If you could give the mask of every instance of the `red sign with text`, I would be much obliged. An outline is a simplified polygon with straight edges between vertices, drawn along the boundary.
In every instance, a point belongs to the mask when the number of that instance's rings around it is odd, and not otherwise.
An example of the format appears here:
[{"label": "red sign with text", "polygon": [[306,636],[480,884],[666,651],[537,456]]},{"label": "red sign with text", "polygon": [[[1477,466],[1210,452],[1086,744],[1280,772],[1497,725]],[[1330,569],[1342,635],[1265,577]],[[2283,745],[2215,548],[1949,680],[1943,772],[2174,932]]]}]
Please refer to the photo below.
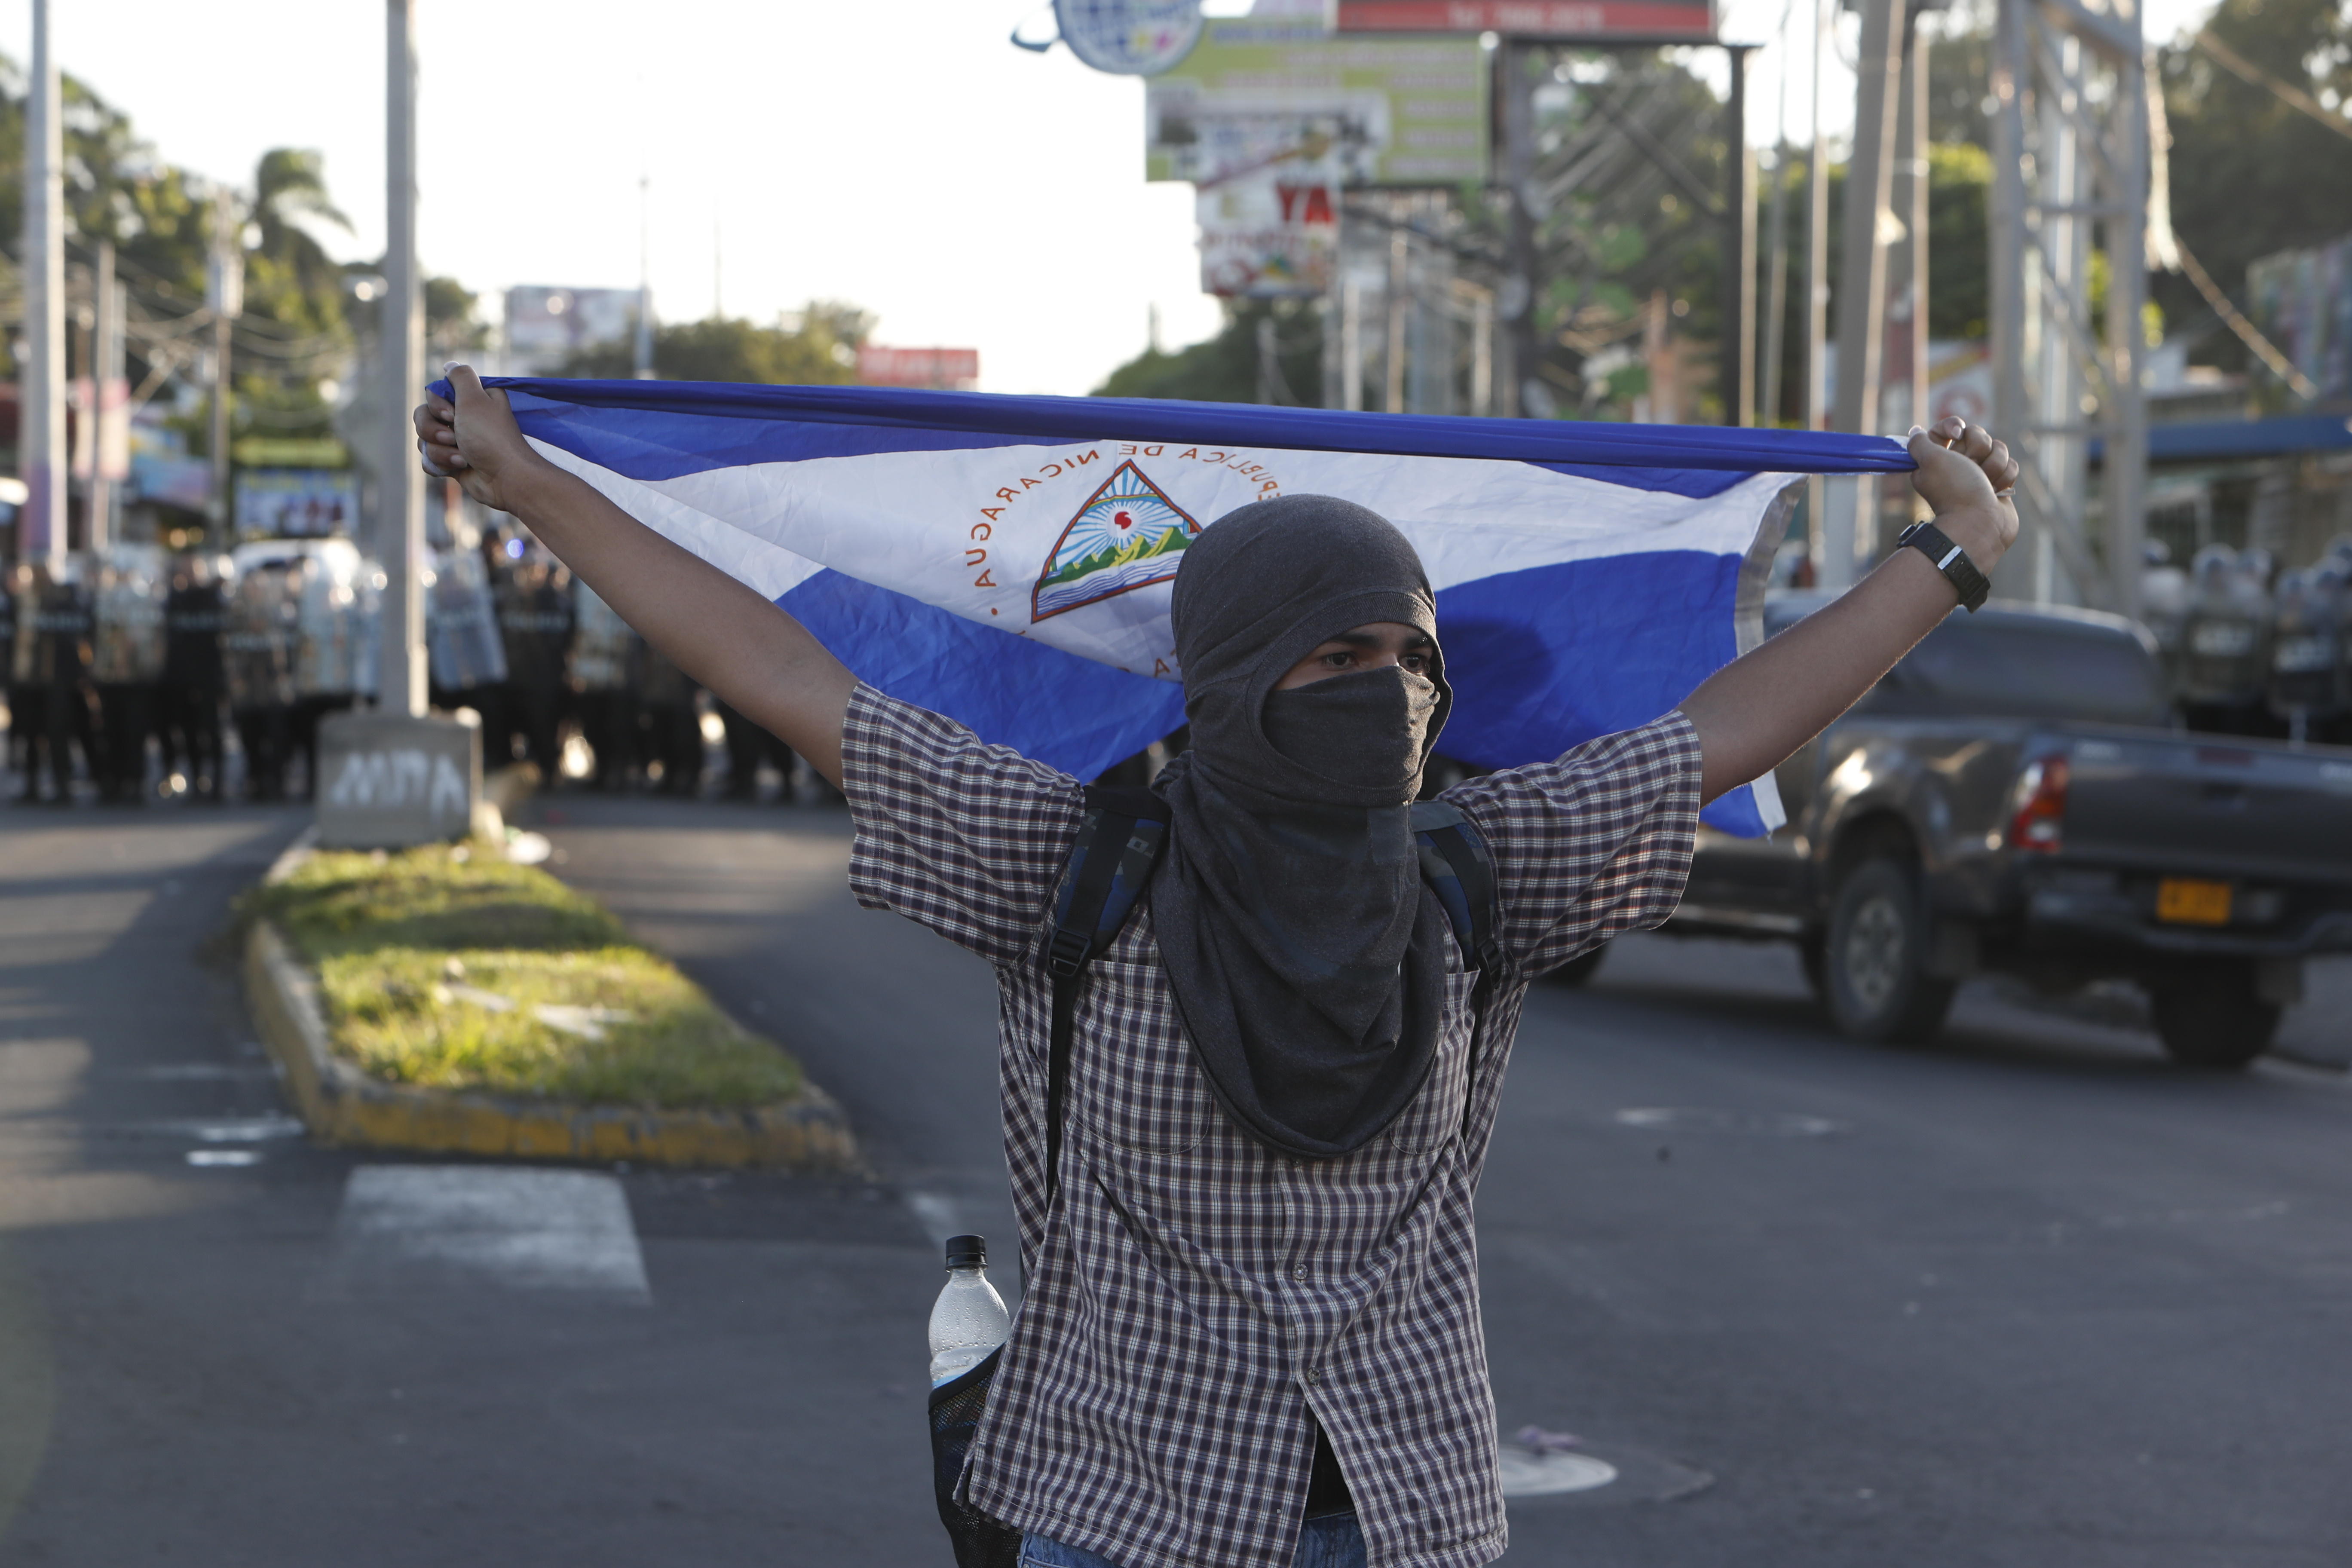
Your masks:
[{"label": "red sign with text", "polygon": [[867,344],[857,349],[858,381],[864,385],[967,391],[979,376],[979,354],[976,349],[941,348],[898,348]]},{"label": "red sign with text", "polygon": [[1339,0],[1337,28],[1342,33],[1485,33],[1556,40],[1613,39],[1710,42],[1716,37],[1713,5],[1672,3],[1668,0]]}]

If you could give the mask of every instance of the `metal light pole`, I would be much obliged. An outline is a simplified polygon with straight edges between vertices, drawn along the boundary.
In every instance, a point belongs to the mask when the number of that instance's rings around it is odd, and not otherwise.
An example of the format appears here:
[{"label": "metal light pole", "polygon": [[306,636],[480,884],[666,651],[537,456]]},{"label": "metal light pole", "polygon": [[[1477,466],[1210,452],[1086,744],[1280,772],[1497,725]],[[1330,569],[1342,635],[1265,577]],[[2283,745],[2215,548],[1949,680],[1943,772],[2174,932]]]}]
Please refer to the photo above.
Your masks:
[{"label": "metal light pole", "polygon": [[415,57],[415,0],[387,0],[387,247],[383,324],[386,445],[376,545],[387,577],[382,605],[381,708],[390,715],[415,717],[426,711],[427,689],[421,575],[426,479],[419,466],[409,413],[425,383],[424,321],[415,240],[416,77]]},{"label": "metal light pole", "polygon": [[[1903,50],[1905,0],[1863,0],[1853,153],[1849,165],[1837,307],[1838,324],[1836,428],[1848,433],[1870,434],[1877,421],[1884,342],[1888,215]],[[1822,583],[1826,587],[1846,587],[1858,578],[1864,557],[1876,554],[1876,487],[1872,475],[1836,479],[1829,486]]]},{"label": "metal light pole", "polygon": [[49,0],[32,0],[32,67],[27,96],[24,214],[24,280],[26,353],[21,374],[20,473],[29,493],[19,516],[18,550],[23,559],[45,554],[53,571],[62,572],[68,553],[67,501],[64,231],[59,72],[52,47]]},{"label": "metal light pole", "polygon": [[211,471],[209,518],[220,531],[215,546],[227,536],[231,515],[231,400],[233,385],[233,323],[242,313],[243,284],[242,221],[233,195],[225,188],[215,191],[213,229],[207,271],[207,305],[213,315],[214,342],[209,438]]},{"label": "metal light pole", "polygon": [[[1808,185],[1806,387],[1803,399],[1805,428],[1817,431],[1827,427],[1827,313],[1830,297],[1828,272],[1828,154],[1823,128],[1823,73],[1830,55],[1835,12],[1830,0],[1815,0]],[[1807,480],[1808,551],[1818,582],[1829,568],[1825,480],[1816,474]]]},{"label": "metal light pole", "polygon": [[110,435],[129,410],[113,406],[111,393],[121,379],[125,340],[123,289],[116,280],[116,252],[110,239],[100,242],[93,277],[93,320],[89,439],[87,447],[91,461],[85,502],[87,542],[94,555],[111,544],[113,494],[110,460]]},{"label": "metal light pole", "polygon": [[[1999,585],[2049,602],[2080,602],[2132,615],[2138,603],[2147,434],[2141,370],[2149,159],[2147,57],[2137,12],[2102,14],[2074,6],[2045,9],[2017,0],[2002,0],[1992,86],[1997,104],[1991,241],[1995,424],[2021,466],[2015,497],[2030,550],[2031,584],[2005,565]],[[2103,529],[2092,527],[2088,469],[2091,443],[2100,443]],[[2108,255],[2104,322],[2093,310],[2093,241]]]},{"label": "metal light pole", "polygon": [[408,414],[425,383],[424,312],[416,247],[415,0],[387,0],[387,246],[382,324],[383,463],[375,542],[387,578],[381,605],[380,709],[330,715],[320,726],[317,787],[319,843],[328,847],[387,848],[483,833],[499,837],[495,814],[478,824],[482,763],[479,729],[446,717],[426,717],[427,666],[424,636],[423,573],[425,484]]},{"label": "metal light pole", "polygon": [[1729,68],[1725,197],[1726,250],[1730,261],[1724,281],[1721,379],[1725,425],[1742,426],[1756,425],[1756,160],[1745,129],[1748,46],[1731,46],[1727,48]]}]

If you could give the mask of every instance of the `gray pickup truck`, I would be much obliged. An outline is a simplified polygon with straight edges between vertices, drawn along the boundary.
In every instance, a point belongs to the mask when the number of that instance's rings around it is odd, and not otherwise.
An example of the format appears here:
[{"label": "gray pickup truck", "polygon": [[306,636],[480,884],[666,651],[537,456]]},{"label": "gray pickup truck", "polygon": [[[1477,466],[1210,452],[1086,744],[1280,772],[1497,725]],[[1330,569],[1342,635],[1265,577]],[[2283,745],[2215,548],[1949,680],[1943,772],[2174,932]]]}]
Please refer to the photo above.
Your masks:
[{"label": "gray pickup truck", "polygon": [[[2011,973],[2053,993],[2118,977],[2144,987],[2163,1047],[2179,1063],[2242,1068],[2268,1047],[2284,1005],[2299,999],[2306,957],[2352,950],[2352,749],[2198,734],[2173,728],[2153,642],[2141,627],[2112,615],[1999,605],[1948,618],[1850,711],[1776,771],[1789,824],[1764,841],[1704,832],[1685,899],[1664,930],[1675,933],[1790,939],[1799,944],[1809,980],[1842,1032],[1867,1040],[1922,1039],[1938,1028],[1958,982],[1983,972]],[[1827,601],[1801,592],[1768,603],[1766,633],[1775,634]]]}]

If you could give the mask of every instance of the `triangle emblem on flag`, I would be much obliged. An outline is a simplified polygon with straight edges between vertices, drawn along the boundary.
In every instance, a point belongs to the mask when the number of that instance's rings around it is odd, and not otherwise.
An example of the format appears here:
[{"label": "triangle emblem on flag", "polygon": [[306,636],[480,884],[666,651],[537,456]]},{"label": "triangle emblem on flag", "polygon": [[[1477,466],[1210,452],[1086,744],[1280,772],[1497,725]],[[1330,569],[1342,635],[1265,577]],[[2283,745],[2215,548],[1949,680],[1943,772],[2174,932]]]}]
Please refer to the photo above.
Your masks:
[{"label": "triangle emblem on flag", "polygon": [[1040,620],[1174,577],[1184,549],[1201,528],[1130,460],[1121,463],[1075,515],[1049,553],[1033,594],[1033,621]]}]

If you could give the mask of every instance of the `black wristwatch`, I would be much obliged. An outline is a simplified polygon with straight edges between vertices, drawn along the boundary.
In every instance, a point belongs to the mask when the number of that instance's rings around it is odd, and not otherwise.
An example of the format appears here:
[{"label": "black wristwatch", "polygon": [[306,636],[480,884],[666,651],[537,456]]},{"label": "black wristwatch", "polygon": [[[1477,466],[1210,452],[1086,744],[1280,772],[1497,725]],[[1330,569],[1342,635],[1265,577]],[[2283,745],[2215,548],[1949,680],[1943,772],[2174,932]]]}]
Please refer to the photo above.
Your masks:
[{"label": "black wristwatch", "polygon": [[1904,531],[1898,538],[1898,546],[1909,545],[1924,553],[1958,591],[1960,605],[1972,613],[1987,602],[1990,583],[1961,546],[1955,542],[1931,521],[1918,521]]}]

